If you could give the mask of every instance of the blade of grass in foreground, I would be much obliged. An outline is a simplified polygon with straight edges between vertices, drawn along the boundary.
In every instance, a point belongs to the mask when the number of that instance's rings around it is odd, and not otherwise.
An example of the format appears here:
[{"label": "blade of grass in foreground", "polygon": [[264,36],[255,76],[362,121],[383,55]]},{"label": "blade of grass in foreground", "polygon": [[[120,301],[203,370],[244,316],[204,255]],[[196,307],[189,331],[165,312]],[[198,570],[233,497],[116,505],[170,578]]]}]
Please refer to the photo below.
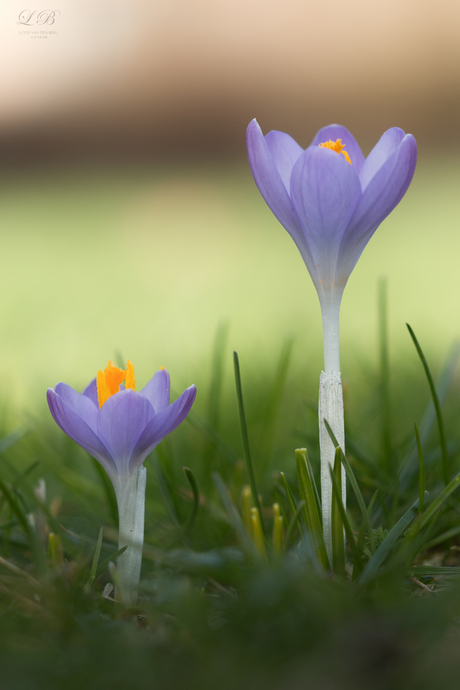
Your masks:
[{"label": "blade of grass in foreground", "polygon": [[298,511],[298,507],[296,505],[295,499],[286,477],[284,473],[280,472],[281,477],[284,485],[286,496],[291,510],[292,516],[296,515],[297,517],[298,526],[301,533],[302,527],[300,517],[300,511]]},{"label": "blade of grass in foreground", "polygon": [[[456,341],[453,345],[436,383],[436,391],[441,405],[443,404],[453,377],[454,372],[457,366],[460,355],[460,342]],[[406,489],[411,480],[412,476],[416,472],[415,464],[417,460],[417,450],[415,438],[407,453],[400,463],[399,474],[399,481],[401,491]],[[422,444],[426,443],[436,419],[436,414],[432,399],[430,398],[427,404],[419,426],[421,440]],[[417,472],[419,463],[417,461]]]},{"label": "blade of grass in foreground", "polygon": [[[355,569],[355,564],[359,564],[356,567],[359,575],[360,569],[359,565],[361,562],[361,557],[347,514],[342,500],[337,501],[337,505],[350,548],[352,552],[354,567]],[[341,490],[341,479],[338,478],[338,473],[335,474],[330,467],[333,490],[333,495],[337,498],[342,499]],[[355,574],[353,579],[356,579],[357,575]]]},{"label": "blade of grass in foreground", "polygon": [[460,485],[460,472],[444,489],[441,493],[429,506],[424,514],[421,519],[420,526],[420,530],[426,527],[433,518],[435,514],[447,499]]},{"label": "blade of grass in foreground", "polygon": [[287,549],[289,540],[291,539],[296,522],[297,522],[302,535],[302,527],[300,521],[300,515],[305,504],[305,503],[302,499],[299,503],[297,508],[294,513],[287,529],[284,541],[284,548]]},{"label": "blade of grass in foreground", "polygon": [[304,516],[307,528],[312,540],[318,560],[325,569],[329,569],[329,562],[323,537],[321,515],[317,504],[314,484],[315,484],[312,470],[308,458],[307,449],[299,449],[295,450],[300,494],[305,502],[304,511]]},{"label": "blade of grass in foreground", "polygon": [[103,527],[101,527],[99,533],[95,551],[92,564],[90,576],[87,582],[84,587],[84,591],[86,594],[89,590],[96,577],[99,560],[102,546],[103,531]]},{"label": "blade of grass in foreground", "polygon": [[190,484],[193,494],[193,504],[191,513],[185,528],[187,530],[191,528],[193,524],[197,514],[199,506],[199,500],[200,498],[198,486],[195,478],[191,470],[187,467],[183,467],[183,470]]},{"label": "blade of grass in foreground", "polygon": [[[341,452],[342,462],[344,465],[357,500],[366,526],[371,552],[374,553],[375,549],[375,544],[368,511],[366,508],[365,503],[352,469],[346,456],[341,448]],[[325,418],[323,421],[330,437],[336,449],[340,447],[336,438],[329,424]]]},{"label": "blade of grass in foreground", "polygon": [[431,373],[428,364],[418,341],[410,325],[406,323],[408,329],[424,368],[430,389],[433,402],[435,408],[442,454],[442,470],[444,482],[447,487],[450,481],[450,461],[447,449],[442,415],[439,400]]},{"label": "blade of grass in foreground", "polygon": [[341,505],[343,509],[342,488],[342,478],[341,451],[338,447],[335,452],[334,469],[330,468],[331,478],[333,486],[332,506],[331,515],[333,568],[334,572],[341,577],[345,577],[345,554],[343,514],[340,510]]},{"label": "blade of grass in foreground", "polygon": [[424,505],[425,483],[425,467],[424,460],[423,451],[421,443],[420,436],[417,424],[415,424],[415,432],[417,448],[419,460],[420,468],[420,487],[419,510],[420,515],[423,511]]},{"label": "blade of grass in foreground", "polygon": [[366,565],[358,580],[361,585],[367,582],[375,575],[395,545],[399,537],[409,525],[414,518],[418,511],[419,499],[417,500],[393,527]]},{"label": "blade of grass in foreground", "polygon": [[228,490],[222,478],[218,472],[214,472],[212,476],[218,492],[220,496],[226,512],[230,521],[241,542],[250,552],[254,553],[255,549],[253,543],[250,539],[245,528],[242,520],[232,501]]},{"label": "blade of grass in foreground", "polygon": [[0,490],[3,494],[13,513],[15,514],[23,528],[28,540],[30,548],[34,556],[34,560],[37,568],[40,572],[44,572],[46,569],[46,562],[44,552],[39,542],[35,531],[27,518],[26,512],[22,506],[17,494],[13,494],[4,481],[0,479]]},{"label": "blade of grass in foreground", "polygon": [[[258,511],[260,516],[262,516],[262,512],[258,494],[250,451],[249,444],[249,440],[246,422],[241,381],[241,377],[238,354],[234,350],[233,355],[236,387],[239,415],[243,442],[244,454],[251,487],[253,502]],[[262,520],[262,529],[265,535],[264,525]]]}]

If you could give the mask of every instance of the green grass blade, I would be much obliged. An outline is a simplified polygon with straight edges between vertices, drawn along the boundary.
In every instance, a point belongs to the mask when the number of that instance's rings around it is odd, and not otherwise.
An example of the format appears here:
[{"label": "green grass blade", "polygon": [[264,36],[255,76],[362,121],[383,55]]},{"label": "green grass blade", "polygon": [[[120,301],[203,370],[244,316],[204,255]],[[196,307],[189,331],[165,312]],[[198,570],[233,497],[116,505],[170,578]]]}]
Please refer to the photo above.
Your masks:
[{"label": "green grass blade", "polygon": [[412,574],[418,577],[422,577],[447,578],[456,577],[460,576],[460,567],[438,566],[409,566],[407,569],[408,574]]},{"label": "green grass blade", "polygon": [[441,493],[430,505],[427,509],[422,517],[420,525],[420,530],[424,529],[429,523],[433,518],[435,514],[451,494],[459,487],[460,483],[460,472],[444,489]]},{"label": "green grass blade", "polygon": [[185,529],[190,529],[193,524],[197,514],[199,506],[200,496],[198,486],[195,478],[191,470],[187,467],[183,467],[183,470],[190,484],[193,494],[193,503],[192,510]]},{"label": "green grass blade", "polygon": [[0,454],[2,454],[14,445],[30,432],[30,428],[27,426],[22,426],[9,433],[5,436],[0,439]]},{"label": "green grass blade", "polygon": [[[368,512],[366,508],[365,503],[352,469],[346,456],[342,449],[341,450],[342,460],[352,487],[359,505],[366,526],[371,552],[374,553],[375,549],[375,544],[372,530]],[[325,418],[324,423],[331,439],[336,449],[340,447],[334,434],[329,424]]]},{"label": "green grass blade", "polygon": [[420,470],[420,488],[419,509],[419,513],[423,512],[424,505],[425,485],[425,467],[424,460],[423,451],[421,443],[420,436],[417,424],[415,424],[415,432],[417,448],[419,460]]},{"label": "green grass blade", "polygon": [[302,526],[300,520],[300,515],[305,504],[304,500],[300,500],[298,505],[292,517],[286,532],[284,543],[286,550],[289,541],[293,536],[293,531],[296,523],[296,521],[302,535]]},{"label": "green grass blade", "polygon": [[318,508],[315,494],[313,477],[310,466],[306,449],[297,449],[295,452],[300,494],[305,503],[303,512],[307,528],[310,534],[317,557],[323,568],[329,569],[329,562],[323,536],[321,514]]},{"label": "green grass blade", "polygon": [[176,527],[180,527],[180,523],[171,494],[158,457],[155,452],[153,455],[153,463],[155,470],[157,482],[165,506],[171,520]]},{"label": "green grass blade", "polygon": [[[444,401],[451,383],[454,372],[457,366],[460,355],[460,342],[455,342],[450,352],[438,378],[436,384],[436,391],[441,405]],[[404,459],[403,459],[399,477],[402,489],[406,488],[415,469],[414,466],[417,459],[417,449],[415,439],[410,450]],[[436,420],[436,413],[434,405],[431,398],[426,407],[419,426],[420,432],[420,436],[422,444],[426,443]]]},{"label": "green grass blade", "polygon": [[126,545],[114,552],[108,557],[98,565],[97,571],[97,575],[101,574],[104,570],[109,564],[109,563],[114,561],[120,556],[127,550],[128,546]]},{"label": "green grass blade", "polygon": [[429,541],[423,544],[422,549],[424,550],[428,550],[453,538],[460,534],[460,526],[457,526],[446,531]]},{"label": "green grass blade", "polygon": [[84,591],[86,594],[89,590],[96,577],[99,560],[102,546],[103,532],[103,526],[100,529],[98,538],[92,564],[90,576],[87,582],[84,587]]},{"label": "green grass blade", "polygon": [[392,528],[384,540],[380,545],[366,565],[358,580],[361,585],[367,582],[376,574],[378,570],[392,550],[401,534],[405,531],[414,518],[418,511],[419,499],[417,500]]},{"label": "green grass blade", "polygon": [[227,486],[218,472],[214,472],[212,475],[213,479],[231,524],[239,537],[241,542],[246,548],[248,550],[253,553],[255,552],[254,546],[248,535],[243,522],[238,512],[231,499]]},{"label": "green grass blade", "polygon": [[[342,500],[337,501],[337,505],[343,525],[353,558],[354,565],[356,561],[360,562],[360,553],[358,550],[356,541]],[[334,473],[331,467],[330,469],[333,492],[337,500],[338,498],[342,499],[341,488],[341,475],[334,474]]]},{"label": "green grass blade", "polygon": [[333,484],[332,506],[331,510],[332,534],[332,547],[333,561],[332,566],[335,573],[341,577],[345,577],[345,555],[344,532],[344,524],[339,506],[343,507],[342,490],[342,478],[341,451],[338,447],[335,453],[334,468],[329,468]]},{"label": "green grass blade", "polygon": [[292,515],[297,511],[297,507],[295,498],[291,488],[285,475],[284,472],[280,472],[286,495],[291,511]]},{"label": "green grass blade", "polygon": [[[259,496],[256,484],[249,444],[249,440],[245,415],[241,379],[239,360],[237,352],[235,350],[233,354],[235,378],[239,415],[242,437],[243,441],[244,455],[249,478],[254,506],[258,509],[260,517],[262,515],[261,504],[260,506]],[[264,525],[262,520],[262,528],[265,535]]]},{"label": "green grass blade", "polygon": [[40,572],[46,571],[46,563],[45,554],[38,540],[37,535],[34,529],[27,519],[27,510],[24,510],[18,497],[17,493],[13,494],[8,487],[7,484],[0,479],[0,489],[11,509],[12,513],[16,516],[23,528],[28,540],[30,548],[33,554],[36,566]]},{"label": "green grass blade", "polygon": [[428,364],[418,341],[410,325],[406,323],[408,329],[423,366],[428,382],[435,410],[441,447],[442,459],[442,470],[444,482],[447,487],[450,481],[450,461],[448,453],[444,430],[443,420],[439,400],[431,373]]},{"label": "green grass blade", "polygon": [[298,526],[300,531],[302,530],[301,520],[300,519],[301,511],[298,511],[298,507],[295,500],[293,493],[285,475],[283,472],[279,472],[281,477],[284,485],[286,495],[291,511],[291,516],[297,515]]}]

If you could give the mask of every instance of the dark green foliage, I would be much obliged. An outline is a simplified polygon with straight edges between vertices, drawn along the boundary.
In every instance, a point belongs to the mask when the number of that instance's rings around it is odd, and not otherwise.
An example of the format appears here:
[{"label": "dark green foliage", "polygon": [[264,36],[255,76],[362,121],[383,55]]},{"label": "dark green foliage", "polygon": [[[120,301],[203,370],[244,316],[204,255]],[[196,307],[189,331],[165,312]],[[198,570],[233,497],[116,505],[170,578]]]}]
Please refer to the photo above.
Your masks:
[{"label": "dark green foliage", "polygon": [[[355,392],[353,407],[347,409],[347,456],[338,447],[333,477],[333,571],[329,567],[322,540],[320,503],[316,487],[318,476],[317,418],[304,398],[311,372],[288,372],[293,342],[288,342],[262,380],[253,377],[251,362],[235,363],[238,400],[225,384],[223,361],[227,330],[222,326],[216,339],[210,384],[188,420],[147,459],[146,536],[140,598],[136,608],[127,610],[114,600],[110,564],[117,558],[116,507],[110,483],[85,453],[54,426],[45,411],[27,435],[13,430],[0,441],[0,612],[2,635],[0,658],[2,690],[109,689],[178,688],[272,690],[309,687],[423,690],[451,686],[460,671],[458,648],[460,641],[460,524],[459,397],[444,398],[453,382],[451,357],[443,370],[437,388],[439,416],[430,407],[423,373],[416,384],[404,386],[404,365],[394,365],[391,381],[399,380],[407,396],[402,415],[398,396],[390,396],[388,352],[383,352],[374,402]],[[243,516],[242,489],[249,483],[252,506],[259,505],[265,532],[264,558],[258,549]],[[284,522],[284,547],[280,554],[272,542],[274,502],[279,503]],[[386,417],[360,428],[361,409],[374,404]],[[435,428],[442,408],[444,438],[453,479],[446,484],[445,452]],[[341,464],[346,469],[349,486],[346,512],[339,500]],[[428,409],[421,413],[421,398]]]}]

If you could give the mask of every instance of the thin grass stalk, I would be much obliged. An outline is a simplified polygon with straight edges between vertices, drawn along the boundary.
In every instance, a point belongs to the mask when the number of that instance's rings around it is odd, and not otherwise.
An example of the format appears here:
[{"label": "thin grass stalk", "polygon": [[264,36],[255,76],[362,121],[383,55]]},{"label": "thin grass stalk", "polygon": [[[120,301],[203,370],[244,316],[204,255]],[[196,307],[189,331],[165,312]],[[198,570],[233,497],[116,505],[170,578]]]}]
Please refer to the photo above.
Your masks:
[{"label": "thin grass stalk", "polygon": [[426,359],[419,343],[410,325],[406,323],[408,329],[422,363],[429,385],[435,409],[442,455],[442,469],[443,479],[446,487],[450,481],[450,461],[448,453],[440,404],[435,385]]},{"label": "thin grass stalk", "polygon": [[[243,442],[244,456],[249,477],[252,494],[253,502],[258,511],[260,516],[262,514],[258,491],[257,489],[250,449],[249,444],[249,440],[245,415],[242,389],[240,368],[238,354],[234,350],[233,355],[236,387],[240,424]],[[264,526],[262,521],[262,529],[264,533]]]}]

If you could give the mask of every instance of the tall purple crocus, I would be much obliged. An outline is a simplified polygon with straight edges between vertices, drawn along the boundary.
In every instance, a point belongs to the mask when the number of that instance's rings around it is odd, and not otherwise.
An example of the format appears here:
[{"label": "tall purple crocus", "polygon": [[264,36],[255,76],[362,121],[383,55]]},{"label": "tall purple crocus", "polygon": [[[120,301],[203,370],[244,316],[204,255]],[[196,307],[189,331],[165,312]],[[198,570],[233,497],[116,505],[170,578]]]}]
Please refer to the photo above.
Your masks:
[{"label": "tall purple crocus", "polygon": [[128,361],[126,370],[119,369],[111,362],[85,389],[81,395],[65,383],[58,383],[54,389],[48,389],[47,398],[51,414],[60,428],[99,462],[107,472],[114,486],[119,510],[119,549],[127,544],[128,548],[118,560],[118,572],[122,597],[128,604],[136,601],[140,573],[144,527],[144,516],[146,473],[143,462],[155,447],[185,419],[190,410],[196,395],[195,385],[188,387],[175,402],[170,404],[170,381],[168,372],[162,367],[141,391],[136,391],[132,364]]},{"label": "tall purple crocus", "polygon": [[[306,151],[287,134],[272,130],[265,137],[255,119],[247,129],[247,147],[250,166],[256,183],[266,203],[291,236],[300,252],[318,293],[322,313],[324,348],[324,371],[321,375],[319,403],[323,526],[327,549],[331,556],[331,511],[332,489],[328,465],[333,464],[334,450],[322,420],[327,418],[340,444],[344,448],[343,404],[340,374],[339,345],[339,310],[344,287],[363,250],[377,228],[401,200],[408,188],[415,170],[417,149],[414,137],[395,127],[386,131],[366,159],[351,132],[339,125],[330,125],[320,130]],[[345,477],[343,473],[342,482],[345,497]]]}]

